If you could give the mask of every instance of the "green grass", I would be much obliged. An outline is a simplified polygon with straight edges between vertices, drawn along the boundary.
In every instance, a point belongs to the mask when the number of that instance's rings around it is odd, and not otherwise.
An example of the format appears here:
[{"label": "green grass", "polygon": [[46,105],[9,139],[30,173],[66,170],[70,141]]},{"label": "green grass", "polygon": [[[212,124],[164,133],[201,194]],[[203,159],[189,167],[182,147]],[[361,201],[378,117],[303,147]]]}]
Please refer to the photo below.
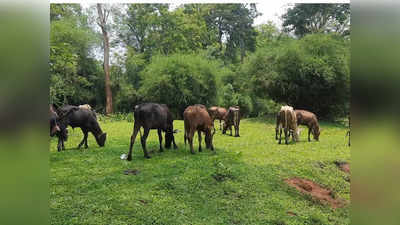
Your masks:
[{"label": "green grass", "polygon": [[[196,155],[190,155],[189,146],[184,147],[182,131],[175,135],[179,149],[172,149],[159,153],[158,136],[155,130],[151,131],[147,143],[152,159],[144,159],[138,135],[134,148],[132,162],[119,159],[120,155],[128,152],[130,136],[133,128],[133,123],[124,121],[101,121],[102,129],[108,133],[106,147],[99,148],[91,134],[88,139],[89,149],[77,150],[76,148],[83,136],[79,128],[73,130],[69,127],[70,137],[66,145],[66,151],[57,152],[55,138],[50,143],[50,211],[52,224],[209,224],[350,224],[349,206],[334,210],[329,206],[318,203],[287,186],[283,180],[287,178],[296,177],[306,178],[330,188],[338,196],[350,202],[350,184],[343,179],[348,175],[337,169],[333,162],[337,160],[350,162],[350,149],[345,144],[346,127],[338,124],[321,123],[323,130],[320,137],[320,142],[307,142],[306,129],[302,132],[300,143],[279,146],[275,140],[274,120],[268,119],[246,119],[241,121],[240,133],[242,137],[236,138],[221,134],[219,130],[214,137],[215,154],[206,148],[200,154],[197,150],[197,134],[195,138]],[[128,169],[135,169],[141,171],[136,175],[126,175],[122,172]],[[175,128],[183,131],[183,121],[174,121]],[[289,211],[297,214],[297,216],[287,215]],[[221,178],[218,182],[214,177]]]}]

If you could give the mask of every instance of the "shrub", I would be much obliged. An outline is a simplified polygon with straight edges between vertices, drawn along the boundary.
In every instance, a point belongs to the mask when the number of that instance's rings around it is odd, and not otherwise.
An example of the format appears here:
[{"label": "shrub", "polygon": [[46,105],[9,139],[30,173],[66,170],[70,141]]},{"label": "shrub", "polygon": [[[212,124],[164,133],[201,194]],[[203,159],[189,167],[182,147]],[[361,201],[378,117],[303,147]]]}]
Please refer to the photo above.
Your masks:
[{"label": "shrub", "polygon": [[319,116],[327,118],[335,118],[343,116],[348,113],[348,104],[350,92],[349,67],[349,49],[346,42],[341,39],[331,35],[321,34],[314,34],[304,37],[303,39],[291,41],[284,45],[271,48],[260,49],[248,59],[238,72],[240,76],[245,76],[249,82],[249,91],[254,97],[255,103],[261,103],[256,105],[257,114],[261,113],[257,110],[266,110],[262,102],[269,99],[291,105],[299,109],[306,109],[314,112]]},{"label": "shrub", "polygon": [[152,61],[144,70],[141,74],[142,83],[139,92],[144,101],[150,101],[167,104],[171,111],[180,119],[183,112],[187,106],[195,104],[202,104],[209,106],[216,103],[217,89],[217,85],[216,80],[224,71],[219,63],[211,61],[197,55],[191,55],[176,54],[168,56],[157,56],[153,57]]}]

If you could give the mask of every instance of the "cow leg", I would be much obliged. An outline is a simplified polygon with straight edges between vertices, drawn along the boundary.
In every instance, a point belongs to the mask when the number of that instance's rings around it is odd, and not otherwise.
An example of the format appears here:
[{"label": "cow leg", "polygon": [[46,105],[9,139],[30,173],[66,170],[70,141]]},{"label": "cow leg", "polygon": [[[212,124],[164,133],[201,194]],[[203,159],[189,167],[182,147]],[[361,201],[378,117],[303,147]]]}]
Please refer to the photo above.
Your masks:
[{"label": "cow leg", "polygon": [[62,150],[65,150],[64,141],[65,140],[61,140],[61,146]]},{"label": "cow leg", "polygon": [[308,140],[310,143],[311,139],[310,138],[311,128],[308,128]]},{"label": "cow leg", "polygon": [[175,142],[175,140],[174,136],[172,136],[172,140],[174,147],[174,149],[177,149],[178,148]]},{"label": "cow leg", "polygon": [[85,149],[89,148],[88,147],[87,140],[88,136],[88,132],[87,130],[84,134],[85,145]]},{"label": "cow leg", "polygon": [[201,135],[201,131],[199,130],[198,129],[198,134],[199,148],[199,152],[202,152],[201,143],[201,139],[202,139]]},{"label": "cow leg", "polygon": [[289,129],[285,128],[284,130],[285,136],[285,144],[288,144],[289,132],[290,132]]},{"label": "cow leg", "polygon": [[220,130],[222,130],[222,123],[221,119],[219,119],[220,125]]},{"label": "cow leg", "polygon": [[230,136],[232,136],[232,126],[229,127],[230,131]]},{"label": "cow leg", "polygon": [[62,143],[63,141],[61,137],[58,137],[58,140],[57,149],[59,153],[61,151]]},{"label": "cow leg", "polygon": [[149,134],[150,129],[148,128],[144,128],[144,133],[142,137],[141,138],[141,142],[144,154],[144,157],[147,158],[151,158],[148,153],[146,147],[146,141]]},{"label": "cow leg", "polygon": [[162,133],[161,129],[158,129],[158,133],[160,148],[160,152],[163,152],[162,143]]},{"label": "cow leg", "polygon": [[130,161],[132,160],[132,151],[136,137],[140,129],[140,126],[139,126],[135,124],[134,126],[133,133],[131,136],[130,142],[130,146],[128,155],[127,160]]},{"label": "cow leg", "polygon": [[87,141],[88,136],[88,132],[87,130],[82,128],[82,133],[83,131],[84,136],[82,140],[78,146],[78,149],[81,148],[81,147],[84,143],[85,145],[86,150],[88,148]]},{"label": "cow leg", "polygon": [[187,137],[189,142],[190,148],[192,154],[196,154],[195,153],[193,149],[193,139],[195,131],[196,130],[192,130],[192,128],[189,132],[188,137]]},{"label": "cow leg", "polygon": [[239,132],[239,123],[237,123],[237,125],[235,127],[235,137],[240,137]]}]

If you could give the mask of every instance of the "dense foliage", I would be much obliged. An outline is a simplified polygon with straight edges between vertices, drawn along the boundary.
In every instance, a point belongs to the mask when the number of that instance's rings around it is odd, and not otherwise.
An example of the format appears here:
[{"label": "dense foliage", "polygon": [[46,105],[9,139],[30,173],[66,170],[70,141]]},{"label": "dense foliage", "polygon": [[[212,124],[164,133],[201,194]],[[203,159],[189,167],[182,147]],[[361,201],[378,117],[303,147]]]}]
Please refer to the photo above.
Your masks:
[{"label": "dense foliage", "polygon": [[[318,116],[326,118],[342,117],[348,113],[350,89],[349,68],[350,59],[349,46],[350,17],[348,4],[296,4],[282,16],[284,29],[282,30],[270,22],[254,27],[253,22],[259,14],[255,4],[184,4],[173,9],[167,4],[119,4],[112,7],[109,29],[111,38],[111,83],[114,112],[132,112],[134,105],[147,101],[153,101],[167,104],[178,118],[188,105],[199,103],[209,106],[218,105],[225,107],[239,105],[244,116],[252,117],[275,113],[283,103],[315,112]],[[105,111],[105,93],[101,34],[96,25],[89,10],[82,9],[78,4],[52,4],[50,11],[51,30],[50,41],[50,102],[57,104],[81,104],[88,103],[101,113]]]},{"label": "dense foliage", "polygon": [[267,96],[278,102],[286,103],[300,109],[307,109],[326,118],[332,118],[346,115],[349,105],[349,85],[350,81],[349,62],[349,55],[350,55],[348,43],[339,38],[329,35],[316,34],[306,36],[300,40],[294,40],[287,42],[287,44],[274,47],[260,49],[243,65],[242,76],[248,76],[248,80],[250,81],[251,93],[260,98],[265,98]]},{"label": "dense foliage", "polygon": [[213,105],[216,104],[217,88],[216,78],[221,76],[220,74],[224,71],[218,64],[198,55],[187,55],[177,54],[166,57],[162,56],[154,57],[152,61],[141,74],[142,78],[142,83],[139,92],[144,101],[162,102],[168,105],[176,115],[181,115],[187,106],[195,104]]}]

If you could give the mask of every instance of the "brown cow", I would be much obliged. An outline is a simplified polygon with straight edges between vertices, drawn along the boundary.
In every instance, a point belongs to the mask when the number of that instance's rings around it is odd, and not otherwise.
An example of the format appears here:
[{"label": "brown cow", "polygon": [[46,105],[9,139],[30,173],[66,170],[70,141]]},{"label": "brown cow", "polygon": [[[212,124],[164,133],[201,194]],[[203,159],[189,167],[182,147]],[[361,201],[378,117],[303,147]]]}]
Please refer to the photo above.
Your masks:
[{"label": "brown cow", "polygon": [[285,144],[288,144],[288,139],[290,135],[291,132],[292,134],[292,140],[294,141],[298,141],[299,137],[299,130],[297,126],[297,121],[296,114],[292,107],[290,106],[282,106],[281,109],[278,114],[277,121],[277,128],[275,129],[279,129],[280,136],[279,137],[279,144],[281,144],[282,129],[284,129],[285,139]]},{"label": "brown cow", "polygon": [[314,113],[304,110],[295,110],[296,115],[297,119],[297,124],[300,125],[304,125],[308,127],[308,139],[309,143],[311,141],[310,137],[310,133],[312,133],[315,140],[319,141],[320,130],[317,117],[316,116]]},{"label": "brown cow", "polygon": [[188,140],[190,145],[191,154],[195,154],[193,147],[193,138],[196,131],[198,132],[199,148],[199,152],[202,152],[201,145],[201,132],[205,132],[205,140],[206,148],[214,151],[212,140],[215,133],[215,129],[213,126],[211,118],[205,106],[197,104],[197,105],[190,106],[186,108],[183,114],[184,120],[184,130],[185,128],[184,137],[184,141],[186,146],[186,140]]},{"label": "brown cow", "polygon": [[208,108],[209,115],[210,115],[213,122],[214,124],[215,119],[219,119],[220,125],[220,131],[222,128],[222,120],[223,120],[225,115],[227,112],[226,108],[215,106]]},{"label": "brown cow", "polygon": [[240,117],[240,110],[238,106],[232,106],[234,107],[229,107],[228,111],[225,115],[224,120],[224,124],[222,133],[225,134],[227,129],[231,130],[230,131],[230,135],[232,136],[232,126],[234,126],[235,130],[235,137],[240,137],[239,133]]}]

